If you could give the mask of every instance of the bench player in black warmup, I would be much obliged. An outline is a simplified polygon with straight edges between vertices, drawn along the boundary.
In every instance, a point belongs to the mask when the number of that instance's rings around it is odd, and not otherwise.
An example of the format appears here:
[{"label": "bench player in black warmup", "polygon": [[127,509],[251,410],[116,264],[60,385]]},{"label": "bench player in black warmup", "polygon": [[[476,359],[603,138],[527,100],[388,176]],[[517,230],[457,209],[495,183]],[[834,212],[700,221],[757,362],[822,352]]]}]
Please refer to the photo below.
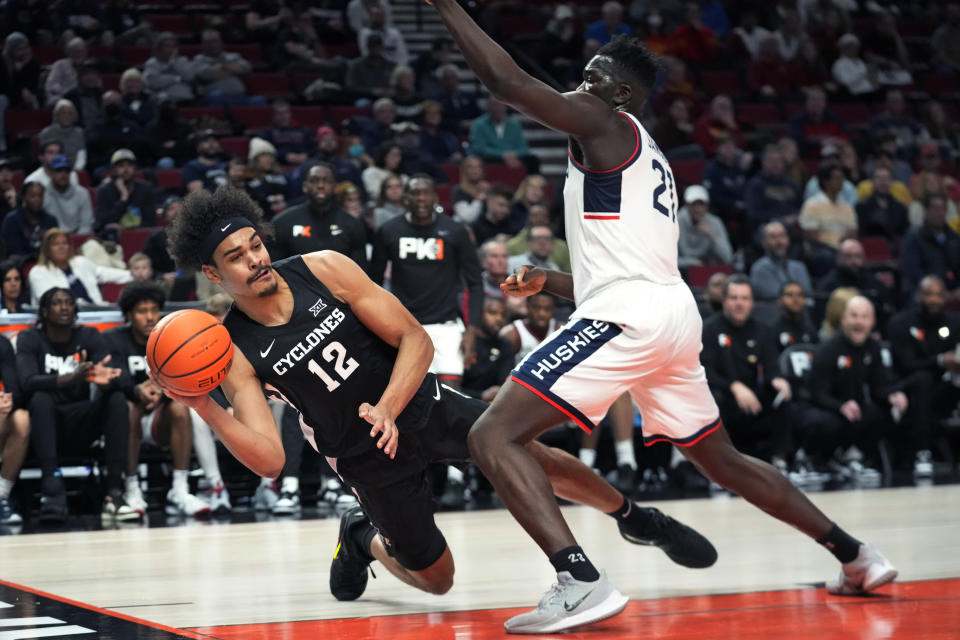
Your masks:
[{"label": "bench player in black warmup", "polygon": [[[260,236],[261,212],[245,193],[225,187],[213,194],[199,193],[189,196],[170,233],[169,250],[181,268],[201,269],[210,280],[222,286],[236,301],[224,320],[235,346],[233,365],[222,387],[235,410],[231,416],[207,396],[188,397],[165,393],[195,409],[239,460],[259,475],[275,477],[284,465],[284,451],[263,392],[290,404],[300,412],[302,429],[309,442],[357,492],[362,506],[347,512],[341,520],[339,544],[330,570],[332,595],[342,600],[359,598],[366,586],[368,565],[376,558],[402,582],[437,595],[451,588],[454,569],[452,555],[433,519],[433,501],[423,473],[428,463],[437,461],[466,462],[469,456],[466,439],[470,426],[488,405],[440,384],[427,370],[434,352],[427,334],[395,297],[372,282],[352,260],[330,250],[297,256],[273,264]],[[633,543],[659,545],[676,563],[702,568],[714,563],[717,552],[700,534],[655,510],[634,505],[571,455],[532,441],[527,448],[545,469],[560,496],[595,507],[616,517],[622,536]]]}]

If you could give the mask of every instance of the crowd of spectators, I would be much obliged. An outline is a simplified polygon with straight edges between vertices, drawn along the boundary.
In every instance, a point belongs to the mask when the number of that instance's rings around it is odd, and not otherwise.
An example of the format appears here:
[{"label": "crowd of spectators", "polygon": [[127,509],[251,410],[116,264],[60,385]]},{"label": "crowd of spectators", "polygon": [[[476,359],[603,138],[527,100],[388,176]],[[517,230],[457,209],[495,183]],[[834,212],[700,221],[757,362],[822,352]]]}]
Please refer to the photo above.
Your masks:
[{"label": "crowd of spectators", "polygon": [[[189,193],[229,186],[248,192],[274,227],[268,243],[273,259],[323,249],[342,251],[402,299],[436,342],[435,373],[486,401],[496,393],[508,365],[572,311],[568,301],[505,299],[498,285],[520,263],[569,271],[561,185],[543,177],[523,124],[502,102],[477,94],[444,36],[415,56],[384,0],[354,0],[304,4],[282,0],[255,1],[228,20],[202,14],[182,21],[186,30],[159,30],[135,3],[60,2],[44,13],[31,2],[11,2],[0,68],[0,122],[23,122],[22,114],[40,114],[34,130],[0,129],[0,145],[11,152],[0,163],[3,256],[0,314],[40,309],[36,343],[59,353],[81,338],[72,324],[77,308],[111,306],[123,285],[156,287],[122,309],[137,345],[146,325],[133,314],[139,304],[216,299],[219,291],[200,275],[178,271],[166,251],[166,228]],[[883,446],[896,445],[892,463],[929,477],[942,425],[956,416],[960,295],[959,128],[951,94],[920,78],[930,74],[954,88],[960,71],[960,5],[900,2],[635,2],[519,7],[547,27],[505,46],[530,44],[528,62],[554,87],[577,88],[585,62],[616,34],[637,35],[664,57],[663,71],[643,119],[648,132],[671,161],[677,181],[680,268],[702,301],[705,366],[725,423],[738,445],[771,460],[801,483],[827,471],[868,478]],[[107,401],[89,409],[111,432],[107,512],[138,505],[133,462],[116,460],[117,396],[147,411],[153,389],[133,371],[114,373],[92,350],[84,357]],[[12,399],[0,396],[2,467],[0,500],[8,500],[17,458],[38,391],[75,394],[82,381],[66,361],[28,382],[13,364],[2,373]],[[46,434],[43,457],[45,514],[63,511]],[[299,505],[299,456],[290,457],[280,506]],[[513,5],[495,2],[477,11],[495,33],[505,30]],[[180,513],[200,513],[177,474],[169,500]],[[670,466],[665,460],[619,455],[617,464]],[[142,51],[138,65],[103,52]],[[60,56],[43,65],[35,53],[58,47]],[[177,438],[176,469],[183,472],[183,438]],[[184,416],[173,409],[170,422],[182,431]],[[808,354],[807,376],[794,353]]]}]

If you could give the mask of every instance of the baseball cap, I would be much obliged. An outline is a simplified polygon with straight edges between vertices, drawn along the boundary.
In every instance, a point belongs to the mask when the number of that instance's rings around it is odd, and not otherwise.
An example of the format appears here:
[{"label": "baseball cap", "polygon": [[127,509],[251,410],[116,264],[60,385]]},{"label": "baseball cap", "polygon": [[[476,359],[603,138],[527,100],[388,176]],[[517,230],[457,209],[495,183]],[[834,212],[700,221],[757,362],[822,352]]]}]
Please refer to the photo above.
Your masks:
[{"label": "baseball cap", "polygon": [[112,154],[110,162],[111,166],[123,161],[129,161],[135,163],[136,161],[136,156],[131,150],[123,148],[117,150]]},{"label": "baseball cap", "polygon": [[688,204],[700,201],[708,203],[710,202],[709,193],[702,185],[692,185],[687,187],[684,193],[684,201]]},{"label": "baseball cap", "polygon": [[56,156],[55,156],[51,162],[51,170],[72,169],[72,164],[68,156],[61,154]]}]

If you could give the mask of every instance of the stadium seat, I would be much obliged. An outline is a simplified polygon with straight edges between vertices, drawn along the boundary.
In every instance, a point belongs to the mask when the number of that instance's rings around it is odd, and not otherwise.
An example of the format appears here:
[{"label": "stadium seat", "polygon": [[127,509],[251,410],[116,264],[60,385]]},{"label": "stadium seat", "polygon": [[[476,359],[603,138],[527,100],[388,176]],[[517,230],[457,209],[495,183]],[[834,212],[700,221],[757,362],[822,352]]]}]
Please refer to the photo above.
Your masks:
[{"label": "stadium seat", "polygon": [[677,185],[678,192],[682,188],[691,185],[701,183],[706,162],[702,160],[689,160],[685,161],[674,161],[670,163]]},{"label": "stadium seat", "polygon": [[61,47],[47,45],[39,45],[32,48],[34,56],[41,65],[46,66],[50,65],[64,57],[64,53]]},{"label": "stadium seat", "polygon": [[110,90],[119,90],[121,74],[113,73],[101,73],[102,87],[105,91]]},{"label": "stadium seat", "polygon": [[89,175],[86,170],[80,170],[76,172],[77,176],[78,184],[85,187],[91,187],[91,180]]},{"label": "stadium seat", "polygon": [[95,236],[91,233],[86,233],[82,234],[78,233],[71,235],[71,239],[73,247],[75,253],[79,253],[82,246],[87,240]]},{"label": "stadium seat", "polygon": [[11,179],[13,187],[19,191],[22,186],[26,176],[25,172],[22,170],[17,170],[12,172],[13,174]]},{"label": "stadium seat", "polygon": [[869,109],[865,104],[859,103],[851,103],[849,104],[841,104],[833,105],[832,109],[847,126],[868,126],[871,115]]},{"label": "stadium seat", "polygon": [[5,113],[5,121],[6,131],[8,135],[13,134],[23,137],[29,137],[34,135],[51,123],[51,112],[49,109],[33,110],[26,110],[8,109]]},{"label": "stadium seat", "polygon": [[448,184],[437,185],[437,190],[438,202],[444,209],[447,215],[452,215],[452,199],[451,195],[452,187]]},{"label": "stadium seat", "polygon": [[441,164],[440,168],[447,176],[451,184],[455,184],[459,182],[460,167],[456,164]]},{"label": "stadium seat", "polygon": [[102,296],[105,302],[112,303],[116,303],[124,286],[125,285],[114,283],[102,283],[100,286]]},{"label": "stadium seat", "polygon": [[858,238],[863,247],[866,265],[877,265],[888,264],[893,260],[893,256],[889,242],[885,237],[881,236],[865,236]]},{"label": "stadium seat", "polygon": [[527,175],[525,167],[510,167],[504,164],[487,164],[485,170],[487,180],[492,184],[503,184],[515,190]]},{"label": "stadium seat", "polygon": [[252,73],[244,78],[245,85],[249,94],[267,97],[275,97],[288,96],[290,93],[289,78],[284,74],[280,73]]},{"label": "stadium seat", "polygon": [[263,128],[270,124],[271,120],[271,109],[268,107],[231,107],[229,112],[231,119],[244,125],[247,130],[258,130]]},{"label": "stadium seat", "polygon": [[311,128],[316,128],[322,125],[326,120],[326,111],[324,107],[320,106],[295,106],[291,108],[292,118],[295,123],[301,125]]},{"label": "stadium seat", "polygon": [[148,46],[142,46],[130,45],[128,46],[120,46],[116,48],[116,58],[126,65],[139,66],[144,64],[152,55],[152,49]]},{"label": "stadium seat", "polygon": [[181,171],[178,169],[157,169],[156,174],[157,186],[162,189],[169,190],[180,190],[181,186]]},{"label": "stadium seat", "polygon": [[249,148],[249,139],[246,137],[229,137],[220,139],[220,144],[223,149],[229,153],[239,158],[246,159]]},{"label": "stadium seat", "polygon": [[687,279],[687,283],[691,288],[700,289],[706,287],[710,277],[715,273],[721,272],[722,273],[731,274],[732,270],[730,266],[722,264],[716,265],[697,265],[686,267]]},{"label": "stadium seat", "polygon": [[120,237],[119,241],[122,248],[124,257],[127,259],[134,254],[141,251],[148,236],[156,230],[156,228],[150,227],[125,229],[120,232]]}]

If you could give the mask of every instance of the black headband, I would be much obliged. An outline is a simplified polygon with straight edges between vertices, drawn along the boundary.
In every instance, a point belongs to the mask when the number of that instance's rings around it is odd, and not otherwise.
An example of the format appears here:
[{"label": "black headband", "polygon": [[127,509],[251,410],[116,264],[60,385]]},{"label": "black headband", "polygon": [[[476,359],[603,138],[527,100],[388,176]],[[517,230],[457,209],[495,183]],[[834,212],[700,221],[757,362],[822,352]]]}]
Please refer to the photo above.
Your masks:
[{"label": "black headband", "polygon": [[219,221],[216,223],[202,243],[200,249],[200,254],[205,264],[210,262],[214,252],[221,242],[228,236],[239,229],[248,227],[256,229],[255,224],[243,216],[238,216]]}]

